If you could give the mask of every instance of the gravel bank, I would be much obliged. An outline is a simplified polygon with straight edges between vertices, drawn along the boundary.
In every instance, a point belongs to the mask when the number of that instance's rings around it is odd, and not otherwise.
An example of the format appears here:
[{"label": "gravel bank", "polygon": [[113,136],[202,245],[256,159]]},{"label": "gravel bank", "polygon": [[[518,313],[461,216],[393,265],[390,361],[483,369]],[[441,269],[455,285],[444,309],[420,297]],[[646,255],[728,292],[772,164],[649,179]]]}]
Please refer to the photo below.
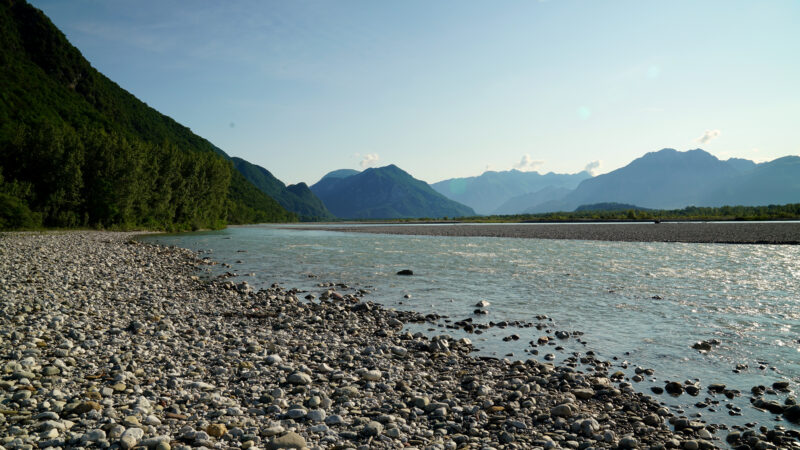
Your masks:
[{"label": "gravel bank", "polygon": [[695,222],[687,223],[645,223],[537,224],[489,224],[481,225],[465,224],[422,226],[416,225],[337,227],[324,228],[333,231],[444,236],[470,236],[547,239],[564,239],[643,242],[725,243],[750,244],[800,244],[800,222],[772,222],[756,223],[750,222],[716,223]]},{"label": "gravel bank", "polygon": [[[440,336],[429,338],[404,332],[402,324],[430,320],[415,313],[385,310],[343,287],[330,288],[312,303],[300,301],[297,292],[276,287],[255,292],[245,283],[235,284],[224,279],[200,280],[194,275],[208,263],[189,251],[130,242],[128,233],[74,232],[40,234],[18,233],[0,235],[0,449],[67,448],[143,448],[159,450],[198,448],[522,448],[710,448],[724,445],[725,435],[713,425],[678,417],[649,397],[635,392],[608,369],[610,363],[582,354],[561,368],[544,363],[469,357],[471,342]],[[771,436],[755,431],[733,434],[736,443],[799,446],[792,432],[770,430]]]}]

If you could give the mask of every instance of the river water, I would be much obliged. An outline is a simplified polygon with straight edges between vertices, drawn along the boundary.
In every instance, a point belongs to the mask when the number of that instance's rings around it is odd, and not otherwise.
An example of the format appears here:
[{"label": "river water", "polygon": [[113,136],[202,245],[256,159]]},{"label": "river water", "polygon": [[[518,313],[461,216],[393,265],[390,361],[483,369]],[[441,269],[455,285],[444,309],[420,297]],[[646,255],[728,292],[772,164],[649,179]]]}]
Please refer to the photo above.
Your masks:
[{"label": "river water", "polygon": [[[765,398],[782,402],[796,394],[800,384],[800,246],[606,242],[595,241],[389,235],[291,229],[284,226],[246,226],[210,232],[149,236],[141,239],[193,249],[214,260],[232,265],[230,269],[217,265],[210,269],[210,277],[231,270],[257,288],[277,283],[318,294],[325,290],[319,283],[345,283],[351,288],[371,291],[365,298],[389,307],[448,316],[435,325],[411,325],[408,330],[470,338],[481,355],[523,359],[554,355],[554,363],[589,350],[632,377],[636,366],[655,369],[654,375],[632,385],[638,390],[654,396],[676,411],[711,422],[738,425],[750,422],[774,426],[775,415],[750,407],[750,387],[789,380],[791,393],[766,394]],[[519,321],[544,324],[547,328],[493,327],[478,335],[444,327],[451,322],[471,317],[476,322]],[[651,394],[650,386],[664,386],[665,381],[699,380],[702,390],[698,397]],[[529,342],[547,334],[547,330],[582,331],[583,335],[532,348]],[[742,391],[742,396],[732,400],[706,393],[706,385],[718,382]],[[691,348],[696,341],[718,339],[710,352],[702,353]],[[488,315],[474,315],[476,301],[488,300]],[[706,399],[720,402],[704,409],[691,406]],[[414,277],[396,276],[400,269],[413,269]],[[741,415],[730,416],[730,407],[741,408]],[[520,340],[503,341],[514,333]]]}]

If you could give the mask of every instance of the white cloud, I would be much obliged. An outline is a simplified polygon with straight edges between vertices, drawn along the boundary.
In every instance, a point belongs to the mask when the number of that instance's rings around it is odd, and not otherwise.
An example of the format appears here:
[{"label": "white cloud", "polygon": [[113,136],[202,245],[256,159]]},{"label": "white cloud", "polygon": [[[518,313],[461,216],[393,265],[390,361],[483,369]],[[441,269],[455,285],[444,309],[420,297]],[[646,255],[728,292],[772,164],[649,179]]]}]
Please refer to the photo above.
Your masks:
[{"label": "white cloud", "polygon": [[361,169],[365,169],[377,165],[379,159],[379,155],[375,153],[370,153],[363,156],[365,157],[360,162]]},{"label": "white cloud", "polygon": [[584,170],[588,172],[593,176],[595,176],[598,172],[602,164],[602,160],[597,160],[589,163],[585,166]]},{"label": "white cloud", "polygon": [[721,135],[721,132],[718,128],[713,130],[706,130],[703,135],[696,139],[694,141],[701,144],[705,144],[718,137]]},{"label": "white cloud", "polygon": [[524,154],[520,161],[520,162],[513,165],[513,168],[518,170],[525,171],[531,171],[544,164],[544,161],[538,160],[533,160],[529,154]]}]

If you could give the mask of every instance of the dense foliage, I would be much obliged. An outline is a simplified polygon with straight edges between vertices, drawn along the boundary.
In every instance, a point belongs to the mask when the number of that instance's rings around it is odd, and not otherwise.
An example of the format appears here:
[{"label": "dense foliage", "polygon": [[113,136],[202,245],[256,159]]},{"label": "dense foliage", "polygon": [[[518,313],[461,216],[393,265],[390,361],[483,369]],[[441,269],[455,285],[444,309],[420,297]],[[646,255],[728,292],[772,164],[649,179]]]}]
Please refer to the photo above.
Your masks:
[{"label": "dense foliage", "polygon": [[61,227],[93,226],[100,227],[133,227],[195,229],[205,227],[219,227],[225,223],[227,211],[226,195],[230,184],[230,170],[226,161],[214,154],[185,152],[170,144],[155,145],[127,139],[119,134],[97,130],[77,132],[66,126],[58,127],[48,124],[35,128],[20,126],[3,145],[3,152],[0,158],[6,176],[26,188],[16,190],[14,197],[40,213],[43,225]]},{"label": "dense foliage", "polygon": [[0,228],[55,226],[145,227],[163,229],[217,228],[227,223],[242,223],[297,220],[295,216],[257,189],[235,170],[223,152],[182,125],[152,109],[94,69],[42,12],[23,1],[0,0],[0,165],[4,180],[0,185]]},{"label": "dense foliage", "polygon": [[332,220],[336,218],[330,213],[321,200],[314,195],[305,183],[287,186],[264,168],[237,157],[230,158],[236,169],[249,181],[260,190],[274,199],[283,207],[289,211],[296,213],[302,221]]}]

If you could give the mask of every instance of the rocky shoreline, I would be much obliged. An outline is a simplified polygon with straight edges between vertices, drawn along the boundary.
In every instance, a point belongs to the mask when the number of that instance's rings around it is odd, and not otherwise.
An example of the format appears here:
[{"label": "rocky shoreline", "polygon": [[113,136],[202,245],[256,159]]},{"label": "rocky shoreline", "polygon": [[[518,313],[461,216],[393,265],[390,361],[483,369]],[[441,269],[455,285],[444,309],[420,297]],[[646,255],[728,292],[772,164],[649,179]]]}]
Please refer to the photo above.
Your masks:
[{"label": "rocky shoreline", "polygon": [[160,450],[198,448],[561,448],[711,448],[729,445],[745,448],[800,448],[797,431],[780,429],[723,433],[714,425],[679,417],[650,397],[634,391],[630,384],[608,372],[611,363],[576,353],[564,366],[470,356],[471,342],[440,335],[431,338],[403,331],[404,324],[429,320],[419,314],[385,309],[361,297],[361,293],[330,287],[312,302],[302,301],[299,293],[276,286],[256,292],[245,283],[236,284],[224,279],[201,280],[195,275],[212,260],[201,260],[190,250],[135,243],[130,232],[0,233],[0,440],[0,449],[67,448],[144,448]]},{"label": "rocky shoreline", "polygon": [[456,236],[555,239],[642,242],[722,243],[727,244],[781,244],[796,245],[800,244],[800,222],[675,222],[655,223],[651,222],[639,223],[570,223],[490,224],[385,225],[336,226],[310,228],[332,231],[441,236]]}]

